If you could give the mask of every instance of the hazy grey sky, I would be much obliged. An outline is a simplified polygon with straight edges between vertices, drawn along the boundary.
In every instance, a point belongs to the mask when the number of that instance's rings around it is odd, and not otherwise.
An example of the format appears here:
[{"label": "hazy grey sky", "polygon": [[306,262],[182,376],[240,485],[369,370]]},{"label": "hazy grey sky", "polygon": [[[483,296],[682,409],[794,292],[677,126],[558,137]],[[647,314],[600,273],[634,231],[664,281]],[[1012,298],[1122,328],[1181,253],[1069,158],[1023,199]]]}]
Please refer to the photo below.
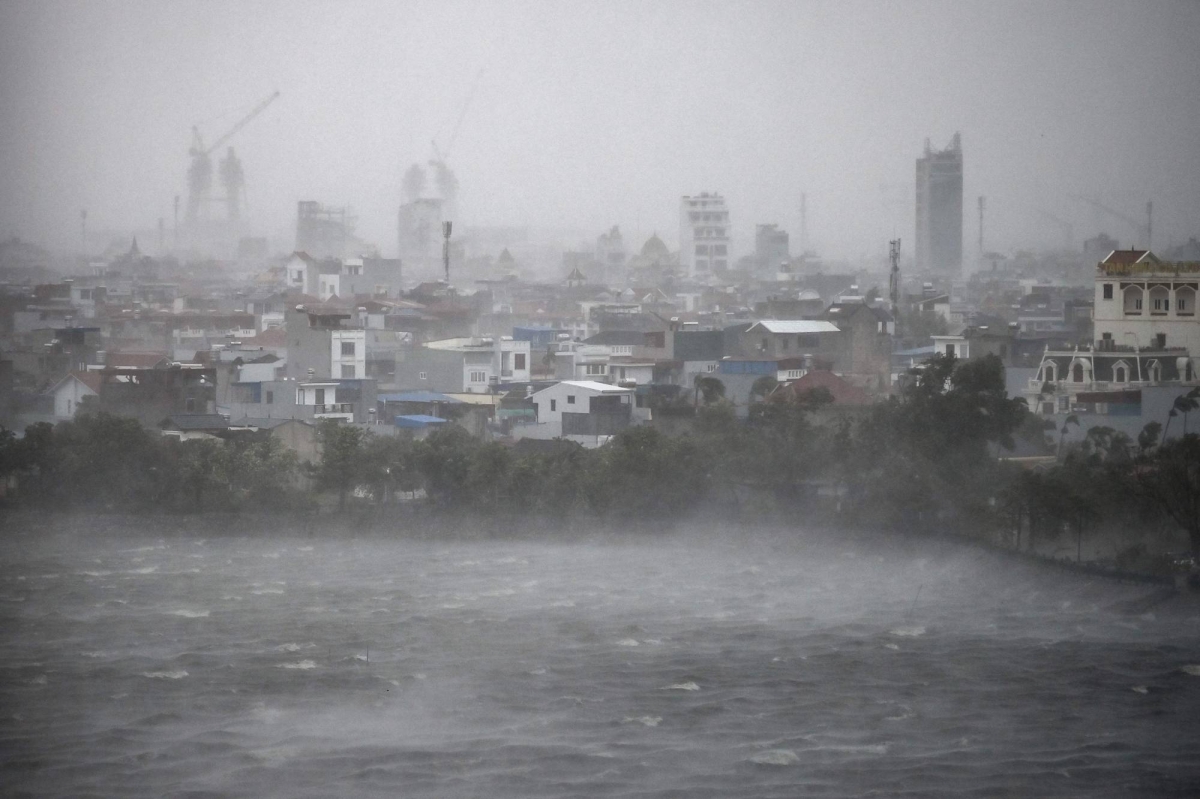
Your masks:
[{"label": "hazy grey sky", "polygon": [[[298,198],[355,206],[363,235],[393,254],[401,175],[407,164],[428,159],[433,135],[445,142],[478,71],[483,78],[449,160],[462,184],[460,223],[572,227],[594,234],[612,224],[677,241],[679,195],[710,189],[729,197],[738,251],[751,248],[754,222],[780,222],[797,235],[800,192],[808,194],[810,237],[825,253],[850,256],[886,252],[886,239],[899,234],[911,254],[914,162],[927,136],[939,147],[961,130],[966,164],[965,240],[975,248],[974,197],[988,195],[988,245],[996,249],[1056,243],[1061,234],[1037,215],[1039,207],[1073,219],[1079,240],[1097,228],[1095,215],[1068,194],[1092,194],[1140,219],[1147,199],[1154,199],[1156,249],[1200,233],[1200,2],[656,2],[652,3],[0,2],[0,232],[67,247],[76,240],[81,207],[94,228],[151,228],[184,190],[190,127],[197,121],[210,140],[274,88],[283,97],[232,141],[244,164],[252,218],[259,230],[287,242]],[[1132,241],[1130,227],[1109,219],[1103,226],[1124,244]]]}]

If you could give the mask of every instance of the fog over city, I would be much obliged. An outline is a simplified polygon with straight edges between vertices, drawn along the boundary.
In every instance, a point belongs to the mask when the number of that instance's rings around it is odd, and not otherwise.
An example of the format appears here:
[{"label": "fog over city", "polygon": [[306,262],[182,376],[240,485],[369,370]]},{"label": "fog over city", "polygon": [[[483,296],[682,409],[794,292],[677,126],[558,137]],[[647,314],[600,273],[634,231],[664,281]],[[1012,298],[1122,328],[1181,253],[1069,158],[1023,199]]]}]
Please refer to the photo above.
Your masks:
[{"label": "fog over city", "polygon": [[[800,194],[806,193],[811,244],[827,256],[886,255],[886,239],[912,231],[913,162],[928,137],[939,148],[960,130],[965,156],[964,196],[988,195],[988,247],[999,251],[1057,245],[1062,235],[1036,209],[1048,209],[1089,236],[1102,229],[1091,209],[1070,195],[1094,197],[1135,218],[1153,200],[1156,245],[1186,242],[1200,213],[1200,49],[1200,6],[1193,2],[643,3],[112,3],[6,2],[0,6],[0,172],[4,177],[0,232],[60,248],[76,244],[81,208],[95,231],[152,230],[160,217],[171,223],[173,196],[185,193],[191,125],[211,139],[274,89],[281,98],[232,141],[244,165],[249,219],[282,250],[291,245],[296,200],[311,198],[355,207],[361,236],[392,256],[403,169],[432,157],[431,139],[445,148],[471,96],[448,161],[460,180],[460,223],[579,231],[578,239],[618,222],[640,241],[654,231],[676,247],[678,196],[716,188],[730,200],[735,251],[745,251],[757,221],[798,230]],[[1107,221],[1109,232],[1128,246],[1134,234]]]},{"label": "fog over city", "polygon": [[1200,797],[1200,432],[1200,233],[1200,0],[531,2],[0,0],[0,794],[12,797],[722,799],[821,797]]}]

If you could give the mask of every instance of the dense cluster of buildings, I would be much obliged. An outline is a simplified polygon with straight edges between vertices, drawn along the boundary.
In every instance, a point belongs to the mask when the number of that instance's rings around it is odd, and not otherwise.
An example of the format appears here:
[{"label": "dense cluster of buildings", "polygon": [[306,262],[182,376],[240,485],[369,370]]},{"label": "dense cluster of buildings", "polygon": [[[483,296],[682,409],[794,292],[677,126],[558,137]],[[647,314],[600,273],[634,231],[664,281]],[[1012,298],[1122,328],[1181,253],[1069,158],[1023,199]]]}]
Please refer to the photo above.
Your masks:
[{"label": "dense cluster of buildings", "polygon": [[[1007,367],[1009,390],[1047,418],[1076,414],[1082,430],[1101,424],[1135,433],[1147,420],[1163,421],[1180,389],[1196,384],[1200,339],[1196,309],[1200,264],[1133,248],[1087,253],[989,255],[974,271],[964,275],[962,248],[962,149],[957,134],[946,151],[927,150],[917,165],[916,267],[891,294],[888,262],[828,263],[809,252],[791,254],[788,233],[776,224],[757,224],[752,247],[736,252],[728,203],[719,193],[705,192],[680,198],[679,249],[673,250],[656,234],[630,242],[616,225],[596,236],[594,247],[563,251],[553,279],[533,279],[506,246],[464,269],[463,252],[440,240],[443,205],[414,198],[400,211],[401,258],[383,258],[354,238],[344,210],[299,203],[296,251],[239,264],[145,255],[136,243],[105,258],[54,264],[49,255],[13,239],[0,247],[0,423],[18,431],[33,421],[61,421],[87,410],[117,412],[178,437],[221,436],[234,429],[279,436],[304,453],[313,451],[315,423],[329,418],[388,435],[421,435],[444,424],[459,424],[481,437],[504,441],[566,437],[594,447],[629,425],[650,424],[679,429],[715,391],[742,417],[771,394],[821,386],[849,411],[894,393],[909,370],[938,352],[970,359],[994,353]],[[431,262],[456,258],[453,280],[419,280]]]}]

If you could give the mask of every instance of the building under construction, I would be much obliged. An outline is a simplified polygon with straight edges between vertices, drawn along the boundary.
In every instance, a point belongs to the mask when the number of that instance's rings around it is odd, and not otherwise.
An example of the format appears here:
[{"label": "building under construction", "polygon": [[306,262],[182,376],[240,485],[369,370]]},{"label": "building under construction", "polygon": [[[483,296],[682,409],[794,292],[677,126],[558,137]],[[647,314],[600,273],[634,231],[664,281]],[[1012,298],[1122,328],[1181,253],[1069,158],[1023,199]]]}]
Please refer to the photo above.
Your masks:
[{"label": "building under construction", "polygon": [[358,254],[355,250],[361,247],[361,242],[354,235],[356,217],[345,207],[326,206],[316,201],[306,200],[298,203],[295,250],[307,253],[317,259],[334,258],[341,259]]},{"label": "building under construction", "polygon": [[963,158],[960,135],[955,133],[949,146],[942,150],[933,150],[927,138],[924,155],[916,161],[916,269],[951,276],[959,275],[962,271],[963,251]]}]

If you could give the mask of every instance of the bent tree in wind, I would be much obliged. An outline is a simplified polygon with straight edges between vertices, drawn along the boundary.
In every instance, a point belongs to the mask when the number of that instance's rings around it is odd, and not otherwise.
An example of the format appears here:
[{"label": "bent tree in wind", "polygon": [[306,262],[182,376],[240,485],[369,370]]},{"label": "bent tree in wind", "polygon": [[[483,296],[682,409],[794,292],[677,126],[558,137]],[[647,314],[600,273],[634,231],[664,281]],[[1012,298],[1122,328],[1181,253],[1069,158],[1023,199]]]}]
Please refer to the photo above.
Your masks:
[{"label": "bent tree in wind", "polygon": [[1191,432],[1178,439],[1166,440],[1151,454],[1144,455],[1137,469],[1138,483],[1146,494],[1165,513],[1185,530],[1189,537],[1192,556],[1200,563],[1200,435]]}]

